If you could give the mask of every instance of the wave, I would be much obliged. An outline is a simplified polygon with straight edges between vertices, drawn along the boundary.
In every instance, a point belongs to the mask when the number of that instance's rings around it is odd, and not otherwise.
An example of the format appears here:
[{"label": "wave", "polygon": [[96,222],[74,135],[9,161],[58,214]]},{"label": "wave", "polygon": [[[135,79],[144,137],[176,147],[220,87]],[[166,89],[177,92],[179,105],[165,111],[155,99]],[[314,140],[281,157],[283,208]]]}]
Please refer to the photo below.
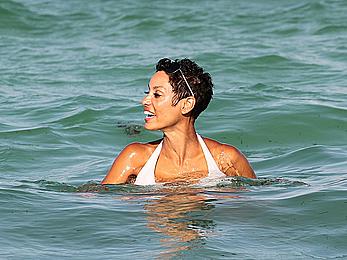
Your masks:
[{"label": "wave", "polygon": [[33,29],[33,27],[24,19],[27,17],[33,16],[33,13],[29,10],[22,4],[17,2],[11,1],[1,1],[0,6],[0,18],[1,16],[0,23],[0,28],[1,30],[10,28],[25,31]]},{"label": "wave", "polygon": [[[249,57],[242,60],[237,64],[238,71],[242,73],[247,73],[251,70],[253,74],[259,73],[259,72],[263,73],[263,70],[267,75],[270,70],[277,73],[272,73],[272,81],[276,76],[281,78],[285,75],[279,75],[279,70],[282,74],[285,73],[291,79],[293,71],[298,71],[302,74],[302,70],[310,71],[316,68],[321,68],[321,64],[315,63],[317,64],[310,63],[305,60],[300,59],[300,57],[288,57],[281,55],[271,54],[266,55],[261,55],[253,57]],[[292,73],[288,73],[289,70]]]},{"label": "wave", "polygon": [[[225,177],[220,179],[209,180],[200,184],[174,183],[168,183],[158,184],[154,186],[139,186],[131,184],[107,185],[102,185],[98,182],[94,181],[90,181],[80,185],[74,185],[66,183],[54,181],[44,180],[31,181],[27,180],[17,181],[18,185],[13,186],[18,189],[25,189],[29,188],[33,189],[60,192],[91,192],[121,194],[133,193],[134,194],[143,193],[156,194],[160,193],[175,192],[200,191],[209,190],[215,187],[214,191],[223,191],[223,188],[257,187],[264,187],[268,186],[279,187],[287,187],[308,186],[308,184],[301,181],[281,178],[265,178],[251,179],[240,177]],[[242,190],[234,190],[238,192]]]},{"label": "wave", "polygon": [[288,58],[278,55],[264,55],[262,56],[255,57],[253,58],[249,58],[245,60],[244,61],[244,62],[256,65],[257,64],[271,63],[271,64],[275,63],[279,63],[288,62],[289,60]]},{"label": "wave", "polygon": [[288,14],[293,15],[293,13],[300,14],[300,13],[315,12],[323,12],[321,11],[325,10],[326,6],[324,3],[315,2],[309,3],[311,2],[304,3],[306,2],[303,3],[295,4],[282,9],[282,12],[279,12],[279,15]]},{"label": "wave", "polygon": [[60,124],[64,125],[65,126],[77,126],[85,124],[90,123],[97,120],[102,113],[102,112],[97,110],[86,108],[88,109],[77,109],[64,114],[64,116],[57,120],[51,121],[51,123]]},{"label": "wave", "polygon": [[[207,113],[201,116],[206,120],[201,119],[198,123],[201,129],[206,131],[209,136],[215,139],[238,146],[244,149],[259,147],[262,151],[265,147],[303,147],[322,144],[331,145],[337,145],[341,144],[341,140],[345,140],[345,134],[347,130],[346,111],[344,107],[337,106],[329,101],[311,101],[308,94],[306,98],[302,95],[295,94],[296,90],[273,86],[258,84],[247,88],[236,91],[226,92],[222,93],[221,97],[215,98]],[[246,107],[245,108],[245,104],[250,104]],[[310,95],[314,96],[314,92]]]},{"label": "wave", "polygon": [[0,133],[0,137],[17,139],[15,138],[19,136],[19,135],[22,137],[27,136],[31,136],[50,135],[55,135],[55,134],[52,128],[47,126],[42,126],[40,127],[34,127],[22,128],[18,128],[2,131]]},{"label": "wave", "polygon": [[6,0],[0,2],[0,21],[7,21],[5,22],[0,22],[0,29],[8,32],[18,31],[28,33],[34,33],[39,32],[43,29],[46,30],[52,26],[52,21],[54,18],[54,16],[47,14],[42,14],[33,10],[29,8],[25,5],[16,1]]},{"label": "wave", "polygon": [[343,25],[327,25],[329,26],[325,26],[317,30],[312,34],[316,35],[320,35],[333,34],[338,33],[338,34],[342,33],[346,33],[347,31],[347,26]]},{"label": "wave", "polygon": [[[115,102],[120,101],[119,99],[114,99],[103,97],[92,96],[84,95],[68,97],[58,97],[51,95],[53,96],[48,96],[44,99],[40,100],[35,100],[31,99],[25,102],[22,101],[20,105],[13,109],[11,114],[4,117],[4,121],[12,122],[12,114],[18,118],[13,126],[26,126],[31,125],[30,122],[36,122],[39,124],[49,125],[54,127],[54,124],[64,124],[68,125],[88,123],[101,118],[103,113],[107,117],[107,111],[112,110]],[[18,120],[20,117],[23,120]]]}]

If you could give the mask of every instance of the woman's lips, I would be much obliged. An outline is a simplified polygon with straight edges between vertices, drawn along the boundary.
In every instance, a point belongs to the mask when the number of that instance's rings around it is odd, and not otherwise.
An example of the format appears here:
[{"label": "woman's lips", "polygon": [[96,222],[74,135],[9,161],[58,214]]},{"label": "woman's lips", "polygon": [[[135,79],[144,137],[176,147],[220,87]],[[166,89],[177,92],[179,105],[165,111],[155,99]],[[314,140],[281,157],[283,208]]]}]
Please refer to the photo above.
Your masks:
[{"label": "woman's lips", "polygon": [[146,114],[145,121],[147,122],[156,116],[155,115],[155,114],[149,111],[144,111],[145,116]]}]

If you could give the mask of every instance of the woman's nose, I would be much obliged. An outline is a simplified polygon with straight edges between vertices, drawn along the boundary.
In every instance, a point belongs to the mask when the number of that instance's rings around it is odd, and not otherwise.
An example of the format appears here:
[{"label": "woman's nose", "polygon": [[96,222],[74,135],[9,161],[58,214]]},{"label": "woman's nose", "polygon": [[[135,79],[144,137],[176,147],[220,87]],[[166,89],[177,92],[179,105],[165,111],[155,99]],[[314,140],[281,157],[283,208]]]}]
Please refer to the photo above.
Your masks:
[{"label": "woman's nose", "polygon": [[141,102],[143,106],[151,104],[150,103],[150,98],[149,94],[146,94],[142,100],[142,102]]}]

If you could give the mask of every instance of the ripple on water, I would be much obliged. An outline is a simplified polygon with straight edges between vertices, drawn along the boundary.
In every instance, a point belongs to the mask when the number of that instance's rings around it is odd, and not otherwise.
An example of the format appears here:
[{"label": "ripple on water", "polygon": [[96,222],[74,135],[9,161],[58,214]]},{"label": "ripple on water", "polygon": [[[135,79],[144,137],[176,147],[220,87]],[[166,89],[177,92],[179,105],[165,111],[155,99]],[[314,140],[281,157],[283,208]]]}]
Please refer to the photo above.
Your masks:
[{"label": "ripple on water", "polygon": [[[255,187],[288,187],[286,188],[301,186],[308,186],[307,183],[296,180],[292,180],[281,178],[265,178],[251,179],[240,177],[222,177],[224,178],[212,179],[207,179],[199,184],[193,184],[178,182],[180,183],[168,183],[146,186],[139,186],[131,184],[111,185],[102,185],[95,181],[91,181],[77,186],[75,185],[53,181],[45,180],[30,181],[26,180],[19,181],[15,187],[18,189],[34,189],[59,192],[91,192],[115,194],[130,193],[136,194],[145,192],[146,193],[155,195],[159,193],[163,193],[170,192],[168,193],[193,192],[203,192],[206,190],[211,190],[223,192],[223,188],[235,188],[236,193],[238,187],[246,187],[250,188]],[[238,190],[242,191],[243,189]]]}]

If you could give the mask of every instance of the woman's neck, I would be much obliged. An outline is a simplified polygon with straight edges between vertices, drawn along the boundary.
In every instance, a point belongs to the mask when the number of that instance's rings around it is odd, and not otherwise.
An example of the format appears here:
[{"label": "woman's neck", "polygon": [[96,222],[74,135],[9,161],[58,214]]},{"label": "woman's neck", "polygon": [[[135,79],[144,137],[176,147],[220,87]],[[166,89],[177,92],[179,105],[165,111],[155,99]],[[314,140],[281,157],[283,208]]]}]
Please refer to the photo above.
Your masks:
[{"label": "woman's neck", "polygon": [[183,165],[184,161],[191,159],[199,155],[200,149],[199,141],[193,124],[188,127],[183,127],[179,128],[179,127],[174,130],[163,131],[164,133],[162,152],[161,151],[162,155],[171,160],[176,164]]}]

